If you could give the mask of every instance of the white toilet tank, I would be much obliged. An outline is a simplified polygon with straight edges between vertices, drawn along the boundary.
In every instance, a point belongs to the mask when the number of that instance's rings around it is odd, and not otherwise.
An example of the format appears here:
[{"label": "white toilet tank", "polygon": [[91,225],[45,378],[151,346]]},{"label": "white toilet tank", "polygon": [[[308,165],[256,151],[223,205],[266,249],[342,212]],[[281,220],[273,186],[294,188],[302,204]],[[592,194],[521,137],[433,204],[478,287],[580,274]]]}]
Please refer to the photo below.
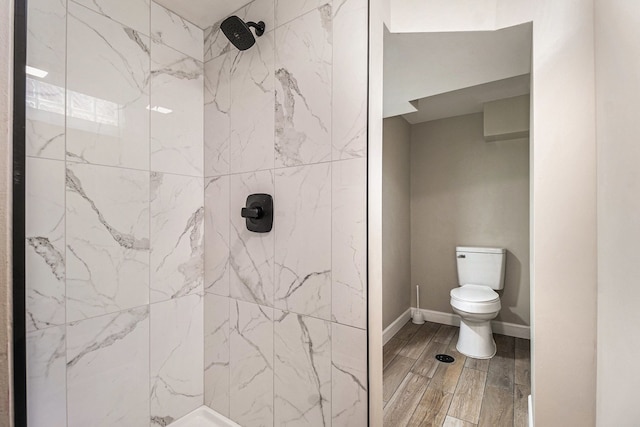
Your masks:
[{"label": "white toilet tank", "polygon": [[470,284],[487,286],[495,290],[499,290],[504,288],[504,283],[506,250],[502,248],[462,247],[456,247],[457,266],[459,286]]}]

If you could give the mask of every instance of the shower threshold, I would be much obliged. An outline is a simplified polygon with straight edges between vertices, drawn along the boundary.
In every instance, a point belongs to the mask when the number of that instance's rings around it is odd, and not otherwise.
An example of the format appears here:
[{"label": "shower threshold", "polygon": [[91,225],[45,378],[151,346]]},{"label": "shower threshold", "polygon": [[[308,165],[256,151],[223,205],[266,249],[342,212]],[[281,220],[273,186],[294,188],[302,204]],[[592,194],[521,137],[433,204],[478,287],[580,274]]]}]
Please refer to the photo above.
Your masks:
[{"label": "shower threshold", "polygon": [[193,411],[170,424],[168,427],[241,427],[240,425],[218,413],[206,406],[201,406]]}]

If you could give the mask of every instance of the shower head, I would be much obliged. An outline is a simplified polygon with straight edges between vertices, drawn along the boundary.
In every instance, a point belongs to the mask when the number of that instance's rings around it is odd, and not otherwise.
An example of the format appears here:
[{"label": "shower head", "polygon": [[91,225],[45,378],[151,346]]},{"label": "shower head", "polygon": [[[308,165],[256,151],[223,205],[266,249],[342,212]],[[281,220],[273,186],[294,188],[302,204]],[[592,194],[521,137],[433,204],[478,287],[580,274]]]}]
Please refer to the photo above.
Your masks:
[{"label": "shower head", "polygon": [[258,22],[257,24],[253,22],[245,22],[237,16],[230,16],[223,21],[220,25],[222,31],[235,47],[242,51],[246,50],[253,46],[255,42],[255,39],[249,27],[255,28],[256,36],[260,37],[264,33],[265,25],[263,21]]}]

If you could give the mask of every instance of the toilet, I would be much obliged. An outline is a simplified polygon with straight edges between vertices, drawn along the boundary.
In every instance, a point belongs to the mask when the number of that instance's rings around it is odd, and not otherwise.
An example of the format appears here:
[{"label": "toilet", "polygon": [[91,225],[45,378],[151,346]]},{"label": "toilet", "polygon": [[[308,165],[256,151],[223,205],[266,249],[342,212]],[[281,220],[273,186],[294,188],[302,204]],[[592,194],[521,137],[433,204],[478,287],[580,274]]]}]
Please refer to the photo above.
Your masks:
[{"label": "toilet", "polygon": [[496,345],[492,335],[491,322],[498,314],[501,308],[500,296],[494,291],[504,289],[505,261],[506,250],[501,248],[467,247],[456,247],[456,253],[459,287],[452,289],[450,293],[452,310],[461,317],[459,337],[456,348],[461,353],[469,357],[479,359],[490,359],[496,354]]}]

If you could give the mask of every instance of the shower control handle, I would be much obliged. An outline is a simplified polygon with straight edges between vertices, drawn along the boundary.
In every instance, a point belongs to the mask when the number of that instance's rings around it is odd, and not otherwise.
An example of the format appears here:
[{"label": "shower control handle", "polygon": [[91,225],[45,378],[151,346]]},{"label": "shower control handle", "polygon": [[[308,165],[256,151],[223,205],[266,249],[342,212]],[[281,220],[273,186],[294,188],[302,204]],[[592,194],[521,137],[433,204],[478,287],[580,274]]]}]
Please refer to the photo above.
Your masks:
[{"label": "shower control handle", "polygon": [[245,207],[241,207],[241,215],[245,220],[246,226],[249,231],[260,233],[266,233],[272,231],[274,212],[272,195],[261,193],[249,195],[246,200]]},{"label": "shower control handle", "polygon": [[244,218],[260,219],[263,215],[264,213],[261,207],[257,206],[258,207],[243,207],[241,210],[241,216]]}]

